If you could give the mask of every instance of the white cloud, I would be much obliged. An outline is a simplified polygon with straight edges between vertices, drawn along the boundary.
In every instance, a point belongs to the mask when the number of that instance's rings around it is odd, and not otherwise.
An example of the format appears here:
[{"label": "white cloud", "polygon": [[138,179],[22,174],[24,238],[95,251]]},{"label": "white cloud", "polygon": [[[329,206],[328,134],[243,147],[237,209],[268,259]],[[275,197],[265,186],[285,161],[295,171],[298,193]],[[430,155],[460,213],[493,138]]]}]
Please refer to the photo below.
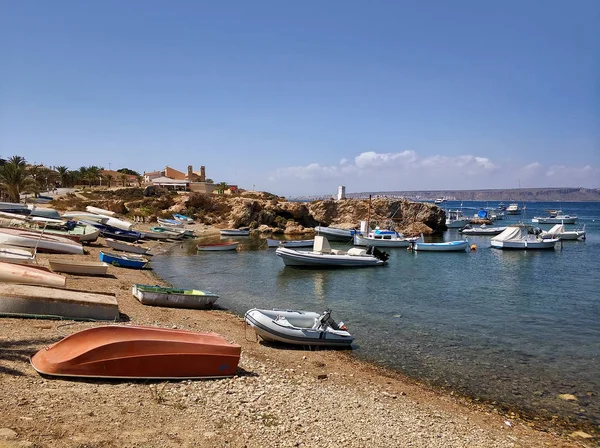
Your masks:
[{"label": "white cloud", "polygon": [[371,151],[362,153],[355,157],[355,164],[357,168],[361,169],[384,168],[382,167],[391,168],[395,168],[405,166],[405,165],[414,163],[417,159],[416,152],[407,150],[399,153],[378,153]]}]

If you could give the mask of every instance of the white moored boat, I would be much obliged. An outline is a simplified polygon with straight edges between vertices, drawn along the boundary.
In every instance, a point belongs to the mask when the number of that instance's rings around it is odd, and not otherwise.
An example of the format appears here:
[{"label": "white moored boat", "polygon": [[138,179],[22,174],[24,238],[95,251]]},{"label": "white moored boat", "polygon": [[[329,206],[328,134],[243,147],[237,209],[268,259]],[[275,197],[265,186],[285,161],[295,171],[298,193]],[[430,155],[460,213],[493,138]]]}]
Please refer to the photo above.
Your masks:
[{"label": "white moored boat", "polygon": [[245,320],[254,330],[256,334],[266,341],[287,343],[299,345],[313,346],[350,347],[354,338],[347,330],[343,322],[336,323],[331,317],[331,311],[327,310],[321,314],[309,311],[289,310],[277,310],[251,309],[245,313]]},{"label": "white moored boat", "polygon": [[414,243],[408,248],[414,251],[449,252],[462,251],[464,252],[469,250],[469,242],[466,240],[461,240],[457,241],[453,241],[437,243],[432,243],[416,242]]},{"label": "white moored boat", "polygon": [[45,233],[15,228],[0,228],[0,244],[5,244],[13,246],[35,248],[41,252],[67,253],[78,254],[84,254],[83,245],[68,238],[56,235],[45,234]]},{"label": "white moored boat", "polygon": [[357,231],[331,227],[321,226],[316,226],[314,229],[317,235],[322,235],[332,240],[343,241],[347,242],[352,240]]},{"label": "white moored boat", "polygon": [[445,223],[448,228],[461,228],[470,223],[470,219],[464,216],[463,210],[449,210],[446,219]]},{"label": "white moored boat", "polygon": [[251,231],[247,228],[242,228],[238,229],[221,229],[220,231],[220,235],[225,236],[249,236],[250,232]]},{"label": "white moored boat", "polygon": [[463,228],[458,231],[464,235],[490,236],[498,235],[504,231],[507,227],[494,227],[488,226],[484,224],[480,226],[473,227],[469,224]]},{"label": "white moored boat", "polygon": [[521,214],[521,210],[519,207],[518,203],[512,203],[506,208],[505,213],[508,215],[516,215]]},{"label": "white moored boat", "polygon": [[128,252],[137,254],[148,255],[149,248],[130,243],[109,238],[105,238],[105,241],[108,246],[118,251]]},{"label": "white moored boat", "polygon": [[32,251],[30,250],[14,246],[6,245],[0,245],[0,261],[5,262],[17,264],[25,264],[29,265],[34,264],[35,258]]},{"label": "white moored boat", "polygon": [[403,234],[398,233],[392,230],[388,230],[376,228],[376,229],[368,233],[366,236],[358,234],[354,234],[354,246],[365,246],[394,248],[404,248],[409,247],[411,243],[419,241],[421,237],[406,238]]},{"label": "white moored boat", "polygon": [[569,240],[586,239],[586,234],[585,225],[579,228],[571,230],[566,230],[563,224],[557,224],[547,231],[541,231],[540,236],[544,239],[554,238],[558,238],[561,240]]},{"label": "white moored boat", "polygon": [[89,275],[106,275],[109,264],[102,262],[87,261],[79,260],[70,260],[50,259],[49,262],[50,269],[55,272],[59,272],[72,274]]},{"label": "white moored boat", "polygon": [[286,247],[290,248],[295,247],[313,247],[314,243],[314,239],[304,240],[279,240],[275,239],[267,238],[267,247],[271,248],[276,247]]},{"label": "white moored boat", "polygon": [[201,244],[196,245],[199,251],[225,251],[236,250],[240,242],[219,242],[221,243]]},{"label": "white moored boat", "polygon": [[282,247],[278,247],[275,252],[277,256],[281,257],[286,266],[303,267],[360,267],[379,266],[384,265],[388,257],[386,253],[373,248],[373,250],[378,256],[367,253],[365,249],[352,248],[347,251],[332,249],[328,241],[324,236],[316,235],[312,251],[303,251]]},{"label": "white moored boat", "polygon": [[88,212],[111,217],[115,216],[116,214],[115,212],[100,208],[92,206],[87,206],[86,209]]},{"label": "white moored boat", "polygon": [[531,250],[548,249],[553,249],[558,241],[561,241],[557,238],[553,238],[543,239],[537,236],[529,234],[526,226],[510,226],[502,233],[491,239],[491,247],[501,249]]},{"label": "white moored boat", "polygon": [[26,265],[3,262],[0,262],[0,283],[12,283],[36,285],[59,287],[65,287],[66,283],[66,278],[63,276],[55,273],[44,267],[31,265]]},{"label": "white moored boat", "polygon": [[532,220],[533,223],[546,224],[575,224],[579,218],[577,216],[564,214],[562,210],[545,210],[550,214],[547,216],[542,216],[534,217]]}]

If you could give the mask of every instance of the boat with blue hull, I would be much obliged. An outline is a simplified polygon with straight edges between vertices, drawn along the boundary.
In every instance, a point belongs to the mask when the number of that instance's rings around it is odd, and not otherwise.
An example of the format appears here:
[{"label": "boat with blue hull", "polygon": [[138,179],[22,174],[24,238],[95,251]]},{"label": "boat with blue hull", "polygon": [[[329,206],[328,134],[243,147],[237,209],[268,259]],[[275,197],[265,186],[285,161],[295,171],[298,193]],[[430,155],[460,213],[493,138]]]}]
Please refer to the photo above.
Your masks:
[{"label": "boat with blue hull", "polygon": [[136,269],[143,269],[148,263],[148,259],[139,256],[135,256],[130,254],[118,254],[100,251],[99,256],[100,261],[110,264],[117,267],[122,267]]},{"label": "boat with blue hull", "polygon": [[122,241],[131,242],[135,242],[143,236],[140,232],[120,229],[109,225],[94,221],[88,220],[80,220],[79,223],[87,225],[92,226],[100,230],[101,235],[105,238],[109,238]]},{"label": "boat with blue hull", "polygon": [[465,252],[469,250],[469,244],[468,240],[460,240],[458,241],[453,241],[437,243],[432,243],[416,242],[412,243],[409,249],[415,251],[445,252],[454,252],[463,251]]}]

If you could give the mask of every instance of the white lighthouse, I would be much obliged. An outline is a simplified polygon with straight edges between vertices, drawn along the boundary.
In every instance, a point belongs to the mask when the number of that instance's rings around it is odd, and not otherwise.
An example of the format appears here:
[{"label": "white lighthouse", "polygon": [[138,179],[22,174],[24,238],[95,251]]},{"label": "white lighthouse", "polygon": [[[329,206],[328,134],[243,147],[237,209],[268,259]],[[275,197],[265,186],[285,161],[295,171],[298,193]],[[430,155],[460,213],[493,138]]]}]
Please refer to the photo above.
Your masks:
[{"label": "white lighthouse", "polygon": [[339,185],[341,186],[338,186],[337,200],[340,200],[345,199],[345,188],[347,187]]}]

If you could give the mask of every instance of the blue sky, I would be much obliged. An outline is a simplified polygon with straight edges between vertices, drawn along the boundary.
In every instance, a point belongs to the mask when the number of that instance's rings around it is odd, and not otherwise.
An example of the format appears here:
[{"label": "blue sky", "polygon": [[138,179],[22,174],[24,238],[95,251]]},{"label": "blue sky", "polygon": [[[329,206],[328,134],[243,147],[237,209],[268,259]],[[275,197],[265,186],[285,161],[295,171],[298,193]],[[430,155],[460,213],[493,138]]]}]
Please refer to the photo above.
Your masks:
[{"label": "blue sky", "polygon": [[600,2],[595,0],[557,1],[325,1],[114,1],[0,1],[0,157],[18,154],[33,162],[77,168],[90,165],[150,172],[168,165],[181,170],[204,165],[209,178],[289,196],[334,193],[340,184],[349,192],[399,190],[501,188],[560,186],[600,187]]}]

